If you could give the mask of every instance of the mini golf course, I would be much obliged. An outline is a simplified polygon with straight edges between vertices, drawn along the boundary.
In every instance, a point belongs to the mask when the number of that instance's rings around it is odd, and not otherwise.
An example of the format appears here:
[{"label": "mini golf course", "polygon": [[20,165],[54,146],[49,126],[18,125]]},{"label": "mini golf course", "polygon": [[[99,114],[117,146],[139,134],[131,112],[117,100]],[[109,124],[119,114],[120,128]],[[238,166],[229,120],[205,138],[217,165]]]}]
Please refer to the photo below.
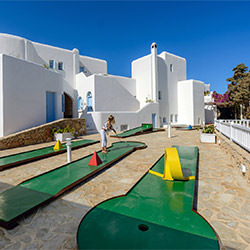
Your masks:
[{"label": "mini golf course", "polygon": [[98,156],[102,160],[102,164],[95,166],[89,166],[88,164],[93,155],[90,155],[73,162],[65,165],[25,181],[20,184],[1,193],[0,194],[0,225],[9,229],[17,225],[16,221],[23,215],[30,213],[33,210],[38,207],[49,202],[66,191],[83,181],[127,155],[135,150],[144,148],[147,146],[143,143],[137,142],[118,142],[112,144],[112,146],[108,148],[109,152],[106,154],[102,154],[101,151],[97,152]]},{"label": "mini golf course", "polygon": [[131,136],[141,135],[141,134],[153,132],[164,131],[164,129],[157,129],[153,128],[153,125],[151,124],[147,124],[143,123],[140,127],[132,128],[134,129],[127,130],[119,134],[113,135],[110,136],[112,137],[125,138]]},{"label": "mini golf course", "polygon": [[158,172],[159,176],[148,172],[126,195],[108,200],[100,204],[88,212],[82,220],[79,226],[77,236],[78,249],[183,249],[219,249],[219,246],[216,234],[207,221],[196,212],[197,200],[198,156],[198,147],[189,147],[173,146],[177,148],[182,169],[196,176],[196,180],[180,181],[166,181],[159,177],[164,171],[164,155],[157,161],[151,169],[151,171]]},{"label": "mini golf course", "polygon": [[[49,157],[66,152],[66,144],[62,144],[62,148],[58,150],[54,150],[53,147],[55,146],[46,147],[21,153],[5,156],[0,158],[0,171],[4,170],[4,169],[19,165],[37,160]],[[72,141],[71,149],[73,150],[93,144],[100,142],[97,140],[80,140],[78,141]]]}]

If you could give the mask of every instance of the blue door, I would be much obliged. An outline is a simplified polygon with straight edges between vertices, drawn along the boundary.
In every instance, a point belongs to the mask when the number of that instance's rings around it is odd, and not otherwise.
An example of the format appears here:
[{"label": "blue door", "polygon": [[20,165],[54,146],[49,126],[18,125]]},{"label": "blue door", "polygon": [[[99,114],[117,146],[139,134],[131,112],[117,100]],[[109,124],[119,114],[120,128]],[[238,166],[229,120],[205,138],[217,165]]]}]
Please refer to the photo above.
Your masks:
[{"label": "blue door", "polygon": [[51,122],[55,120],[56,118],[56,93],[54,92],[46,92],[46,122]]},{"label": "blue door", "polygon": [[152,115],[152,122],[153,128],[156,128],[156,115],[154,112]]}]

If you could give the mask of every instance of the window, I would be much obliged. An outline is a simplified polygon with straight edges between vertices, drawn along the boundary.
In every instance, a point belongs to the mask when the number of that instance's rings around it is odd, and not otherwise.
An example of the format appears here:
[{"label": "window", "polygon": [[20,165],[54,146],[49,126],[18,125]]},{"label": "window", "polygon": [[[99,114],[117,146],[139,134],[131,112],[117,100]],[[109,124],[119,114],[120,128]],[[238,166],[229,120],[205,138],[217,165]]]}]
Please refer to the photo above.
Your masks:
[{"label": "window", "polygon": [[55,69],[55,60],[49,60],[49,68],[51,69]]},{"label": "window", "polygon": [[124,124],[120,126],[120,130],[123,131],[128,129],[128,125],[126,124]]},{"label": "window", "polygon": [[166,117],[163,117],[163,122],[165,125],[166,121]]},{"label": "window", "polygon": [[80,66],[79,72],[84,72],[84,66]]},{"label": "window", "polygon": [[171,114],[170,117],[170,122],[173,122],[173,114]]},{"label": "window", "polygon": [[161,100],[161,91],[158,91],[158,99]]},{"label": "window", "polygon": [[63,70],[63,62],[58,62],[58,70]]},{"label": "window", "polygon": [[178,120],[178,116],[179,115],[175,114],[175,122],[179,121]]},{"label": "window", "polygon": [[87,110],[88,112],[92,112],[93,111],[92,104],[92,93],[89,91],[87,94]]},{"label": "window", "polygon": [[78,100],[78,110],[83,110],[83,101],[81,97],[79,95]]},{"label": "window", "polygon": [[173,64],[170,64],[170,72],[173,72]]}]

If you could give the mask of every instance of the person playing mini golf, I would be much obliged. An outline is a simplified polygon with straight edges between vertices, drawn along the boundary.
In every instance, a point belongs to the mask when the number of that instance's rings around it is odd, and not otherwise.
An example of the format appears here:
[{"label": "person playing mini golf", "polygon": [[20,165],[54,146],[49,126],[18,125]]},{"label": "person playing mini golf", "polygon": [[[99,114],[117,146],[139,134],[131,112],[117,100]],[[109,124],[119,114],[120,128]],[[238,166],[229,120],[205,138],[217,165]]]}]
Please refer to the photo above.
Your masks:
[{"label": "person playing mini golf", "polygon": [[102,153],[106,153],[108,152],[107,149],[107,139],[106,134],[108,134],[108,132],[112,130],[115,134],[116,132],[116,131],[113,127],[114,123],[115,125],[115,120],[113,116],[111,114],[108,118],[108,119],[104,124],[100,132],[101,136],[102,146]]}]

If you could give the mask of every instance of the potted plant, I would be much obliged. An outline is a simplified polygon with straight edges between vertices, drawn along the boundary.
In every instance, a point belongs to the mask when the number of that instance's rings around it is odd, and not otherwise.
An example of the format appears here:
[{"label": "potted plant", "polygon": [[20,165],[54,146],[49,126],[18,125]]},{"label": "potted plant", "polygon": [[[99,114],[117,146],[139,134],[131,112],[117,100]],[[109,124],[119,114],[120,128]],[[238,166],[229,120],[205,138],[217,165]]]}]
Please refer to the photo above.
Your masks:
[{"label": "potted plant", "polygon": [[70,139],[74,138],[76,132],[74,128],[73,128],[68,125],[63,129],[57,129],[53,128],[52,131],[52,132],[54,135],[54,140],[60,140],[61,142],[66,140],[66,138],[72,138]]},{"label": "potted plant", "polygon": [[214,125],[209,125],[204,127],[200,134],[200,141],[204,143],[215,143],[216,141],[216,137]]}]

